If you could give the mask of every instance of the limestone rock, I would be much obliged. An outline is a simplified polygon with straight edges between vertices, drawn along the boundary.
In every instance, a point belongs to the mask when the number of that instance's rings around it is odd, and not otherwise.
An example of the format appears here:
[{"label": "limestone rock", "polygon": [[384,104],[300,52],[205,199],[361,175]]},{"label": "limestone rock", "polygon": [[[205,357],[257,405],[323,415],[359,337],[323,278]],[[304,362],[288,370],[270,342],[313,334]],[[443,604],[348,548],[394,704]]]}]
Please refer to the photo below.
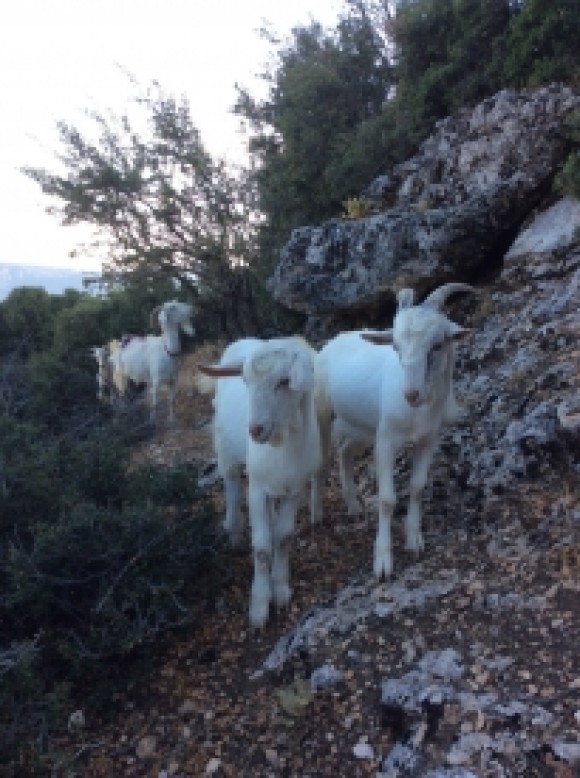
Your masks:
[{"label": "limestone rock", "polygon": [[[364,194],[385,208],[379,213],[362,219],[333,219],[319,226],[304,226],[293,231],[268,286],[273,296],[285,306],[312,316],[380,307],[388,312],[394,305],[394,292],[405,286],[412,286],[419,296],[443,282],[469,279],[498,262],[543,198],[547,184],[567,153],[561,130],[566,114],[580,107],[580,96],[566,87],[553,85],[534,91],[505,90],[438,123],[434,132],[422,145],[416,155],[370,184]],[[515,245],[512,250],[519,253],[523,247]]]}]

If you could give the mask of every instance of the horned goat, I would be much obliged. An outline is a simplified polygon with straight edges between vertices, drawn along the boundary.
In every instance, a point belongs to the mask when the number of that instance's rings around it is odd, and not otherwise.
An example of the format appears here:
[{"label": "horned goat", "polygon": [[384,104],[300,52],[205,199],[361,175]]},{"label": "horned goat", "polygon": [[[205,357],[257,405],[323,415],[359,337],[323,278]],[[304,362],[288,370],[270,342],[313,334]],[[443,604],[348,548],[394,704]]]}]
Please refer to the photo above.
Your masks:
[{"label": "horned goat", "polygon": [[157,413],[158,394],[160,387],[167,386],[169,393],[169,420],[172,424],[174,420],[175,393],[179,367],[180,345],[180,329],[189,335],[194,335],[194,330],[191,321],[193,314],[193,307],[187,303],[171,300],[155,308],[151,314],[151,325],[158,323],[163,334],[131,337],[125,345],[121,345],[111,356],[114,380],[117,385],[126,387],[129,380],[139,384],[146,384],[148,388],[151,420],[155,421]]},{"label": "horned goat", "polygon": [[384,332],[359,331],[340,334],[326,344],[319,354],[320,370],[328,403],[334,415],[333,436],[338,446],[339,468],[343,491],[349,515],[360,511],[353,474],[353,453],[361,445],[374,444],[378,486],[378,526],[374,550],[374,573],[379,578],[392,573],[391,521],[395,504],[394,472],[396,453],[407,444],[414,446],[408,510],[405,521],[406,548],[416,552],[424,549],[420,500],[439,438],[442,424],[457,419],[460,410],[453,393],[452,375],[455,359],[455,343],[466,336],[469,331],[448,319],[440,310],[451,293],[474,290],[466,284],[453,283],[438,287],[421,305],[413,305],[413,290],[403,289],[398,296],[398,310],[391,330]]},{"label": "horned goat", "polygon": [[248,500],[254,568],[249,610],[250,622],[253,627],[261,627],[266,623],[272,598],[278,607],[287,605],[291,597],[289,578],[289,551],[297,512],[306,485],[312,478],[314,511],[321,510],[315,503],[321,496],[316,485],[322,462],[321,443],[315,400],[315,353],[302,338],[290,337],[263,341],[251,338],[236,341],[226,349],[218,365],[205,365],[198,368],[204,373],[218,379],[214,402],[214,442],[219,472],[225,481],[226,507],[225,527],[234,542],[238,541],[242,530],[241,516],[242,470],[246,468],[248,480]]}]

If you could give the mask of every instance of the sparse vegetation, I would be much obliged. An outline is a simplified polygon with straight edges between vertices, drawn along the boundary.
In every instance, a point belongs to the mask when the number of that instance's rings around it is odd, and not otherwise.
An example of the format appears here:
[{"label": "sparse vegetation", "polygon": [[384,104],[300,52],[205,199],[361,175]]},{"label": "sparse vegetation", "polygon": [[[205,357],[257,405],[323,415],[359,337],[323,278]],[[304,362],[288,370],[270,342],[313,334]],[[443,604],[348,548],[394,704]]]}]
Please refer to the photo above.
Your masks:
[{"label": "sparse vegetation", "polygon": [[348,219],[355,219],[364,218],[376,213],[376,210],[371,202],[363,198],[353,198],[355,197],[346,199],[342,204],[344,209],[343,218]]}]

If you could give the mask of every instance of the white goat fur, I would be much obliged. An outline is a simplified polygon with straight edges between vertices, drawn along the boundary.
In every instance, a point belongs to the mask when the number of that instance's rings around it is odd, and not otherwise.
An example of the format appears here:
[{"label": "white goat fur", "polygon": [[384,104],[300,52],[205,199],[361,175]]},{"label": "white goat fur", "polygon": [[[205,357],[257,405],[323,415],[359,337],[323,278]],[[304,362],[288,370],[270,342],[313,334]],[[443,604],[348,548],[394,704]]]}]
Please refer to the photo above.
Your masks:
[{"label": "white goat fur", "polygon": [[328,403],[334,415],[332,435],[338,446],[339,467],[343,493],[349,514],[360,513],[353,473],[353,454],[360,445],[374,444],[378,486],[378,526],[374,551],[374,573],[379,578],[392,572],[391,520],[396,501],[394,485],[395,456],[404,445],[413,445],[413,455],[409,504],[405,522],[406,548],[416,552],[424,549],[420,500],[443,423],[456,420],[459,410],[453,393],[452,376],[455,358],[454,343],[469,332],[451,321],[438,310],[450,293],[471,290],[466,284],[448,284],[436,290],[423,304],[414,306],[412,290],[402,290],[398,297],[399,307],[391,331],[380,333],[361,331],[340,334],[326,344],[319,354],[320,370]]},{"label": "white goat fur", "polygon": [[115,367],[114,356],[121,346],[120,340],[113,340],[102,346],[91,347],[90,351],[97,363],[98,368],[97,375],[97,393],[98,399],[102,401],[113,399],[116,393],[123,393],[126,388],[126,381],[123,376],[119,374]]},{"label": "white goat fur", "polygon": [[126,389],[128,380],[148,385],[151,419],[155,420],[156,416],[159,388],[166,385],[169,392],[169,419],[172,424],[174,419],[175,392],[179,367],[180,343],[180,329],[192,336],[194,332],[191,322],[193,309],[190,304],[172,300],[154,309],[150,317],[160,325],[162,335],[149,335],[142,337],[133,337],[127,344],[116,349],[111,355],[114,382],[122,392]]},{"label": "white goat fur", "polygon": [[215,397],[214,442],[219,471],[225,482],[226,506],[225,527],[234,543],[239,541],[243,526],[241,513],[242,471],[245,466],[248,479],[248,501],[254,564],[254,577],[251,592],[249,611],[251,626],[260,627],[267,621],[271,599],[279,606],[287,605],[291,597],[289,578],[289,553],[296,515],[306,485],[312,479],[313,512],[320,516],[320,493],[317,481],[322,462],[321,442],[315,400],[315,353],[302,338],[289,337],[263,341],[251,338],[236,341],[226,349],[218,366],[200,366],[200,370],[218,378]]}]

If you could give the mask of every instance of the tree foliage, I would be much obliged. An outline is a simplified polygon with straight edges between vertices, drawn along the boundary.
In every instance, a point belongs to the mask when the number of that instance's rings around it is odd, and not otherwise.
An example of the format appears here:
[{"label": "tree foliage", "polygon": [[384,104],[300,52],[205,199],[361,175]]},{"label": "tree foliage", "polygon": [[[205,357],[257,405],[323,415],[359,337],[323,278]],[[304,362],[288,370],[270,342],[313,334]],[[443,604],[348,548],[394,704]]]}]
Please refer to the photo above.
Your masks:
[{"label": "tree foliage", "polygon": [[399,4],[392,29],[396,49],[397,83],[397,100],[401,107],[412,114],[415,141],[420,141],[437,120],[466,105],[472,105],[501,87],[500,64],[497,57],[500,44],[509,29],[510,3],[506,0],[407,0]]},{"label": "tree foliage", "polygon": [[138,96],[135,102],[147,121],[147,131],[140,134],[135,131],[128,116],[106,116],[96,111],[89,113],[98,134],[96,139],[63,121],[58,124],[62,151],[59,157],[65,173],[56,173],[34,167],[24,170],[55,202],[49,210],[67,225],[83,223],[95,228],[101,246],[107,253],[103,279],[111,284],[150,286],[163,278],[177,284],[196,300],[196,308],[224,332],[231,333],[235,327],[258,330],[262,325],[256,308],[260,300],[259,287],[252,271],[255,260],[255,223],[258,217],[255,193],[242,170],[231,170],[220,162],[214,162],[206,151],[191,118],[187,102],[165,95],[159,87],[152,87],[146,94]]},{"label": "tree foliage", "polygon": [[268,217],[261,233],[262,259],[270,268],[277,258],[276,252],[291,229],[300,225],[317,223],[340,212],[341,202],[375,173],[380,161],[368,148],[366,157],[357,157],[357,164],[336,164],[347,154],[354,138],[379,115],[393,81],[392,69],[375,22],[376,18],[364,2],[348,2],[346,11],[334,31],[325,30],[319,23],[293,29],[290,41],[278,52],[275,72],[267,75],[270,84],[269,95],[263,102],[256,101],[243,89],[239,90],[236,112],[245,118],[252,130],[251,148],[256,164],[256,176],[261,208]]},{"label": "tree foliage", "polygon": [[505,77],[511,85],[519,87],[535,87],[554,81],[580,84],[580,59],[578,55],[578,42],[580,38],[580,6],[577,0],[525,0],[516,4],[517,12],[510,27],[508,44],[506,48],[504,67]]}]

